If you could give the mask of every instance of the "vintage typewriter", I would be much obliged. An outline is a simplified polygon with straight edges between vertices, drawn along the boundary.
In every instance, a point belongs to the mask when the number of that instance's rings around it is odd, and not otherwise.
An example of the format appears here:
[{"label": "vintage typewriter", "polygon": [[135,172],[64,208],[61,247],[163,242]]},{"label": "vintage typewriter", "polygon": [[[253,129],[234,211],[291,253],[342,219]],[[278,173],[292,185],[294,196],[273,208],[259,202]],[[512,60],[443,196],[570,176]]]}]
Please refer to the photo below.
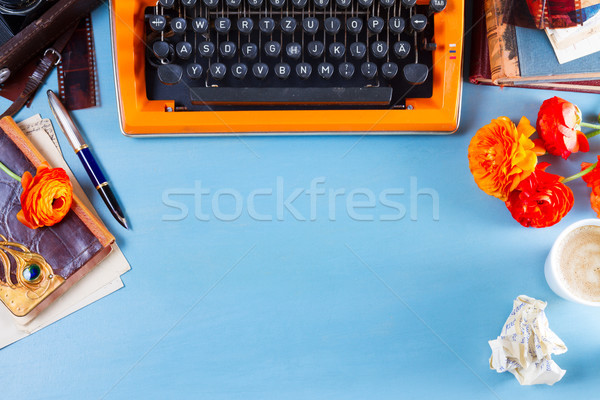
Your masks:
[{"label": "vintage typewriter", "polygon": [[459,118],[462,82],[461,75],[463,39],[464,0],[112,0],[113,51],[120,122],[124,133],[131,136],[185,134],[278,134],[353,133],[357,134],[450,133],[456,130]]}]

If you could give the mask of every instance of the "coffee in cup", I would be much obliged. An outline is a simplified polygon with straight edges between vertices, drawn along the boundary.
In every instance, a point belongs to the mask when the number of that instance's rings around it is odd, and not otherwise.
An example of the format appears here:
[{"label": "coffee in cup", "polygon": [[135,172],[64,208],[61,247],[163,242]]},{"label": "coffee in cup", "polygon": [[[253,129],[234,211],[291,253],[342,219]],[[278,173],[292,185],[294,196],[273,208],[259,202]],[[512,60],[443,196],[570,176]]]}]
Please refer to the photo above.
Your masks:
[{"label": "coffee in cup", "polygon": [[553,291],[565,299],[589,305],[600,306],[600,219],[589,219],[580,221],[566,228],[556,240],[546,261],[545,270],[546,280]]}]

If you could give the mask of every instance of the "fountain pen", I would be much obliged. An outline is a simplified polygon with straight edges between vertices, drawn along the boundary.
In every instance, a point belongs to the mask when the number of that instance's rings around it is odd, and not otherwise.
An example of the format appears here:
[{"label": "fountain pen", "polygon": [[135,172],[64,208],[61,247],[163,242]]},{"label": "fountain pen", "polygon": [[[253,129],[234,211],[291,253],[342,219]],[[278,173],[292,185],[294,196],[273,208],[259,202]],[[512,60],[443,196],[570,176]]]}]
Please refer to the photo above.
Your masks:
[{"label": "fountain pen", "polygon": [[55,117],[62,129],[67,139],[83,165],[92,182],[115,219],[124,227],[128,229],[127,222],[114,194],[109,185],[102,171],[96,161],[90,149],[84,140],[79,130],[70,116],[68,112],[57,96],[51,89],[47,91],[50,107]]}]

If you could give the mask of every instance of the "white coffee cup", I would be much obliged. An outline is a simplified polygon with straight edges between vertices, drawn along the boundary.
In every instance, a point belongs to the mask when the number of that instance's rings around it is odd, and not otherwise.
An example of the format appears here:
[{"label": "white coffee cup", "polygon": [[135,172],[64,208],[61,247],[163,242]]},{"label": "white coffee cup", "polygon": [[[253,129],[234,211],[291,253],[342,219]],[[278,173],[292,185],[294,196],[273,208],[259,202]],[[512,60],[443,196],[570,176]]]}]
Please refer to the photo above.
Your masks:
[{"label": "white coffee cup", "polygon": [[[565,246],[565,240],[574,230],[587,226],[596,226],[600,227],[600,219],[585,219],[574,223],[567,227],[558,237],[555,241],[545,263],[545,276],[548,284],[555,293],[567,300],[590,306],[600,306],[600,301],[594,301],[585,298],[574,290],[565,280],[563,272],[561,271],[560,264],[561,253]],[[572,240],[572,236],[568,238]],[[598,246],[600,250],[600,242]]]}]

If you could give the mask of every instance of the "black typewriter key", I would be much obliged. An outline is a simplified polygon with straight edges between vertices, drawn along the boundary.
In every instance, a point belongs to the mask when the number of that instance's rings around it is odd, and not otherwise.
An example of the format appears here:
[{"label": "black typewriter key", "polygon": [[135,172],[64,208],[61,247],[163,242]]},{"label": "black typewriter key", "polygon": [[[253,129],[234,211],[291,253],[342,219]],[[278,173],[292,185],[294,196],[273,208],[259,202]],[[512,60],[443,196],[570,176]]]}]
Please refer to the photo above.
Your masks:
[{"label": "black typewriter key", "polygon": [[195,18],[192,22],[192,29],[197,33],[206,33],[208,29],[208,23],[207,19],[203,18]]},{"label": "black typewriter key", "polygon": [[279,42],[275,41],[270,41],[266,43],[265,44],[264,50],[266,55],[270,57],[278,57],[280,53],[281,49],[281,45]]},{"label": "black typewriter key", "polygon": [[334,42],[330,44],[328,48],[328,52],[331,57],[335,59],[339,59],[343,57],[345,53],[345,47],[343,43],[339,42]]},{"label": "black typewriter key", "polygon": [[408,64],[404,66],[403,71],[404,78],[412,85],[418,85],[423,83],[427,79],[429,70],[427,66],[423,64],[416,63],[412,64]]},{"label": "black typewriter key", "polygon": [[187,28],[187,24],[186,20],[182,18],[177,17],[172,19],[170,24],[171,28],[175,33],[180,34],[184,33]]},{"label": "black typewriter key", "polygon": [[393,47],[395,55],[400,58],[404,58],[408,56],[410,52],[411,48],[411,46],[409,42],[405,41],[400,41],[396,43],[395,43]]},{"label": "black typewriter key", "polygon": [[229,8],[236,9],[240,7],[241,3],[242,0],[226,0],[226,3]]},{"label": "black typewriter key", "polygon": [[395,3],[395,0],[380,0],[380,4],[384,7],[388,8],[392,7]]},{"label": "black typewriter key", "polygon": [[183,42],[178,42],[175,47],[176,53],[179,58],[183,60],[186,60],[190,58],[192,54],[192,46],[189,42],[181,41]]},{"label": "black typewriter key", "polygon": [[365,43],[361,42],[355,42],[350,45],[350,53],[353,58],[357,59],[361,59],[365,57],[367,50]]},{"label": "black typewriter key", "polygon": [[390,62],[389,62],[382,64],[381,69],[382,74],[386,79],[390,80],[394,78],[397,75],[398,71],[398,66],[396,63]]},{"label": "black typewriter key", "polygon": [[323,9],[329,5],[329,0],[313,0],[314,5],[318,8]]},{"label": "black typewriter key", "polygon": [[198,46],[198,51],[203,57],[210,58],[214,54],[215,48],[215,44],[211,42],[201,42]]},{"label": "black typewriter key", "polygon": [[285,4],[285,0],[269,0],[270,4],[276,9],[281,9]]},{"label": "black typewriter key", "polygon": [[251,8],[260,8],[263,2],[263,0],[247,0]]},{"label": "black typewriter key", "polygon": [[174,6],[175,0],[159,0],[159,3],[165,8],[172,8]]},{"label": "black typewriter key", "polygon": [[375,63],[371,62],[364,62],[361,66],[361,72],[364,77],[368,79],[370,79],[374,78],[377,73],[377,66]]},{"label": "black typewriter key", "polygon": [[295,8],[300,9],[304,8],[306,6],[307,2],[307,0],[292,0],[292,4],[293,4]]},{"label": "black typewriter key", "polygon": [[382,32],[384,25],[384,20],[380,17],[370,17],[367,22],[368,29],[372,32],[376,34],[378,34]]},{"label": "black typewriter key", "polygon": [[237,50],[237,47],[235,43],[231,41],[225,41],[220,43],[219,47],[219,51],[221,55],[225,58],[230,58],[234,56]]},{"label": "black typewriter key", "polygon": [[296,74],[302,79],[308,79],[310,76],[312,72],[312,68],[311,64],[307,63],[300,63],[296,65]]},{"label": "black typewriter key", "polygon": [[267,64],[263,63],[257,63],[253,65],[252,70],[254,76],[259,79],[265,79],[268,74],[269,68]]},{"label": "black typewriter key", "polygon": [[447,4],[447,0],[430,0],[429,9],[430,14],[433,13],[441,12],[445,9]]},{"label": "black typewriter key", "polygon": [[254,26],[254,23],[252,19],[247,17],[243,17],[237,20],[237,27],[240,32],[244,34],[250,34]]},{"label": "black typewriter key", "polygon": [[246,64],[241,63],[237,63],[233,65],[232,64],[231,71],[232,74],[235,78],[240,79],[244,79],[247,74],[248,70],[248,68]]},{"label": "black typewriter key", "polygon": [[291,70],[289,64],[285,63],[279,63],[275,65],[274,70],[276,76],[281,79],[286,79],[289,77]]},{"label": "black typewriter key", "polygon": [[249,59],[255,59],[258,55],[258,46],[254,43],[246,43],[242,45],[241,46],[241,52],[243,57]]},{"label": "black typewriter key", "polygon": [[231,27],[231,20],[228,18],[224,17],[220,17],[215,19],[214,26],[216,31],[222,34],[226,34],[230,31]]},{"label": "black typewriter key", "polygon": [[380,41],[376,41],[371,44],[371,52],[374,57],[379,59],[383,58],[387,55],[388,51],[388,46],[386,42]]},{"label": "black typewriter key", "polygon": [[302,47],[299,43],[295,42],[292,42],[287,44],[286,48],[286,52],[287,56],[293,59],[299,59],[302,53]]},{"label": "black typewriter key", "polygon": [[319,75],[324,79],[329,79],[332,77],[334,70],[334,66],[330,63],[324,62],[326,63],[320,63],[317,68],[318,72]]},{"label": "black typewriter key", "polygon": [[411,29],[417,32],[421,32],[426,28],[427,24],[427,19],[425,15],[421,14],[416,14],[410,17],[410,25]]},{"label": "black typewriter key", "polygon": [[163,84],[170,85],[176,84],[180,82],[183,75],[183,71],[182,67],[176,64],[166,64],[160,65],[157,69],[157,74],[159,79]]},{"label": "black typewriter key", "polygon": [[154,15],[149,18],[149,24],[150,28],[154,31],[162,31],[164,30],[166,26],[166,22],[167,22],[165,17],[161,15]]},{"label": "black typewriter key", "polygon": [[172,51],[172,49],[168,42],[162,41],[157,41],[153,43],[152,48],[153,52],[156,57],[160,59],[164,59],[168,57]]},{"label": "black typewriter key", "polygon": [[209,8],[216,8],[218,5],[218,0],[203,0],[203,3]]},{"label": "black typewriter key", "polygon": [[417,1],[418,0],[401,0],[402,4],[405,8],[410,8],[414,7]]},{"label": "black typewriter key", "polygon": [[273,31],[275,27],[275,22],[272,18],[266,17],[260,19],[259,24],[259,28],[262,33],[267,34],[271,34]]},{"label": "black typewriter key", "polygon": [[181,4],[188,8],[191,8],[195,6],[197,2],[197,0],[181,0]]},{"label": "black typewriter key", "polygon": [[325,31],[330,34],[333,35],[340,31],[341,25],[341,20],[335,17],[328,17],[324,22]]},{"label": "black typewriter key", "polygon": [[292,34],[295,30],[297,25],[297,22],[295,18],[291,17],[285,17],[280,20],[280,27],[282,31],[288,34]]},{"label": "black typewriter key", "polygon": [[186,72],[187,76],[191,79],[197,79],[201,78],[203,70],[202,66],[198,64],[194,63],[190,64],[188,64],[186,68]]},{"label": "black typewriter key", "polygon": [[351,0],[336,0],[336,3],[339,8],[345,9],[349,7],[351,3]]},{"label": "black typewriter key", "polygon": [[358,0],[359,5],[363,8],[369,8],[373,4],[373,0]]},{"label": "black typewriter key", "polygon": [[209,69],[210,75],[214,78],[219,80],[224,78],[226,74],[226,67],[224,64],[220,63],[214,63],[210,65]]},{"label": "black typewriter key", "polygon": [[406,25],[405,21],[402,17],[398,17],[396,16],[389,19],[389,29],[393,32],[397,34],[401,34],[404,30]]},{"label": "black typewriter key", "polygon": [[321,56],[323,56],[322,55],[324,51],[324,46],[323,42],[319,41],[313,41],[308,44],[307,49],[310,56],[317,58]]},{"label": "black typewriter key", "polygon": [[319,22],[317,18],[312,17],[308,17],[303,19],[302,24],[303,29],[305,33],[310,34],[315,34],[318,30],[319,26]]},{"label": "black typewriter key", "polygon": [[346,20],[346,27],[347,31],[354,34],[358,34],[362,30],[363,24],[363,22],[361,18],[355,17],[351,17]]},{"label": "black typewriter key", "polygon": [[338,68],[338,72],[343,78],[347,79],[351,79],[354,74],[355,70],[355,68],[353,64],[346,62],[344,62],[339,64]]}]

